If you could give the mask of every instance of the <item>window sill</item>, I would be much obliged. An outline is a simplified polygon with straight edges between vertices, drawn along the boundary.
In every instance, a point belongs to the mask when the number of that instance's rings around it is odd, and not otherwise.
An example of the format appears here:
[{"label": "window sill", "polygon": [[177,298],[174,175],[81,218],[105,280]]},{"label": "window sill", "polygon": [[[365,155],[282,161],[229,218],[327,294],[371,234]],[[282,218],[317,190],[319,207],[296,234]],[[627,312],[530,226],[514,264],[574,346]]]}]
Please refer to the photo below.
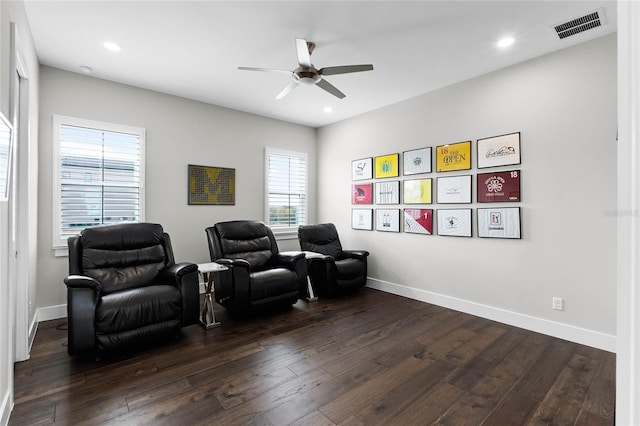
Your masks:
[{"label": "window sill", "polygon": [[68,247],[66,246],[53,246],[54,257],[68,257]]}]

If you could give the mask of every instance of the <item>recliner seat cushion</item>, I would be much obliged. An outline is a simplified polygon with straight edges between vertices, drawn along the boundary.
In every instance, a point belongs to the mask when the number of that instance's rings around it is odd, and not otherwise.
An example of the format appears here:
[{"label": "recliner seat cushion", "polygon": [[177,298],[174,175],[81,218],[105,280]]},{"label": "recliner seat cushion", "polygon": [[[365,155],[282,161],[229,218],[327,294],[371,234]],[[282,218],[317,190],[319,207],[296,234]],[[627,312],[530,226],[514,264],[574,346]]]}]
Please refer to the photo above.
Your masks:
[{"label": "recliner seat cushion", "polygon": [[298,293],[298,278],[296,273],[285,268],[274,268],[251,273],[252,286],[251,287],[251,300],[255,301],[263,299],[268,299],[281,296],[287,293]]},{"label": "recliner seat cushion", "polygon": [[176,287],[165,285],[155,285],[142,288],[134,288],[110,294],[103,296],[96,309],[96,334],[101,335],[132,330],[156,323],[178,319],[182,318],[182,300],[180,292]]}]

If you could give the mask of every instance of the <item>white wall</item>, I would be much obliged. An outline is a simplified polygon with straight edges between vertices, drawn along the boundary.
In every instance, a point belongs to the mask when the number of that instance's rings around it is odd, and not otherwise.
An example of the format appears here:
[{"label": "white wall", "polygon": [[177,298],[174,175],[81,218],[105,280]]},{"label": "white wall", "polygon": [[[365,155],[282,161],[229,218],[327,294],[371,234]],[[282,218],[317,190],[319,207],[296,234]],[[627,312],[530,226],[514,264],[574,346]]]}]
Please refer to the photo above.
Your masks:
[{"label": "white wall", "polygon": [[[473,79],[323,128],[318,130],[318,220],[337,223],[344,247],[370,250],[369,284],[375,287],[611,350],[615,350],[616,316],[616,139],[616,37],[611,35]],[[521,169],[522,173],[522,202],[513,205],[522,207],[522,240],[478,239],[475,227],[475,208],[488,205],[475,203],[456,207],[472,207],[474,218],[473,238],[463,238],[351,230],[351,160],[473,139],[473,170],[464,172],[434,173],[423,176],[434,178],[459,174],[476,174],[475,139],[521,131],[522,143],[522,164],[495,170]],[[552,311],[552,297],[565,298],[565,311]],[[424,208],[440,208],[435,204]]]},{"label": "white wall", "polygon": [[[261,117],[159,93],[46,67],[41,67],[40,135],[39,258],[38,307],[44,309],[66,304],[66,289],[62,281],[68,273],[67,257],[54,257],[52,249],[52,115],[57,114],[141,127],[146,128],[146,221],[162,224],[166,231],[171,235],[176,261],[210,262],[204,229],[219,221],[241,219],[264,219],[264,147],[272,147],[308,153],[310,165],[309,206],[310,219],[315,221],[315,183],[316,133],[314,129]],[[187,206],[187,164],[236,168],[236,204],[232,206]],[[280,250],[295,250],[298,246],[297,240],[279,241]]]}]

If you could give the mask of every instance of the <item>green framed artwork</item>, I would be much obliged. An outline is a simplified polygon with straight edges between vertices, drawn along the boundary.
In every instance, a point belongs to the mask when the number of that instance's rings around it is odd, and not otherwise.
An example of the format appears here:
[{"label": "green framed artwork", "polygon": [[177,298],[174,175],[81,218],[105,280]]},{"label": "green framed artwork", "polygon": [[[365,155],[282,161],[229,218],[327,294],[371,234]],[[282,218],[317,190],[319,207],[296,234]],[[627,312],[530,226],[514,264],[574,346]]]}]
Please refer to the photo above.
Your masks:
[{"label": "green framed artwork", "polygon": [[471,141],[466,141],[457,143],[439,146],[436,149],[436,171],[441,172],[463,170],[467,170],[471,169]]},{"label": "green framed artwork", "polygon": [[188,164],[188,205],[235,205],[235,169],[231,168],[213,167]]},{"label": "green framed artwork", "polygon": [[399,153],[375,157],[375,178],[382,178],[399,177]]},{"label": "green framed artwork", "polygon": [[431,177],[426,179],[405,180],[403,184],[403,202],[406,204],[432,204],[432,181]]}]

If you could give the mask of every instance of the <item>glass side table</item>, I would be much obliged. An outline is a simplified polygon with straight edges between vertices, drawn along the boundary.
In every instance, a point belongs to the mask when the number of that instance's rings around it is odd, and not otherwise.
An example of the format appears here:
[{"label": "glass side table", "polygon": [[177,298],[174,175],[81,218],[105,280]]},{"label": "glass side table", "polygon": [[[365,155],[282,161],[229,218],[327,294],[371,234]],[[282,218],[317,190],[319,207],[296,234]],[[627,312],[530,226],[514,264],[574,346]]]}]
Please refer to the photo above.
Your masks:
[{"label": "glass side table", "polygon": [[220,272],[228,270],[228,267],[214,262],[197,264],[199,273],[203,278],[203,282],[206,284],[204,302],[202,309],[201,318],[200,322],[205,329],[209,329],[217,327],[222,323],[216,321],[213,306],[213,301],[212,297],[214,288],[214,274]]}]

